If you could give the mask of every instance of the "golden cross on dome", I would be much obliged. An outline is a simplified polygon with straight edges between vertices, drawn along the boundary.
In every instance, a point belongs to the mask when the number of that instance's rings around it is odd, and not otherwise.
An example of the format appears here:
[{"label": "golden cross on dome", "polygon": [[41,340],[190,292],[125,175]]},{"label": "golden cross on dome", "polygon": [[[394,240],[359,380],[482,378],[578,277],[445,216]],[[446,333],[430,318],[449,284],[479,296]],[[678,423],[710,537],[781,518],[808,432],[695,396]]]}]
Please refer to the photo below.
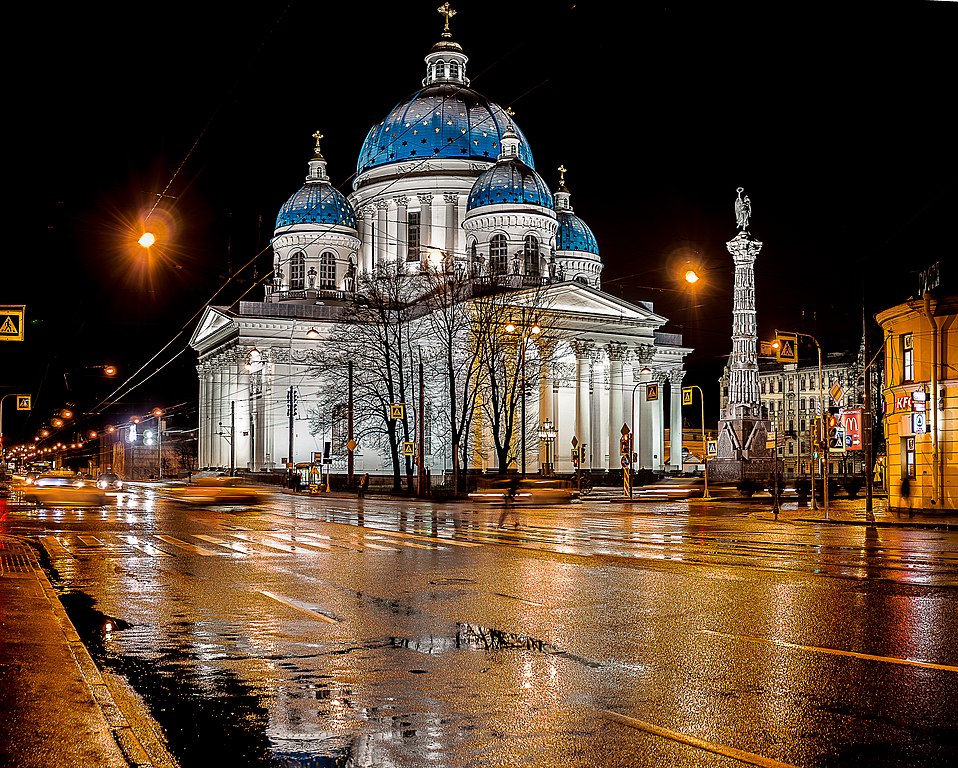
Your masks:
[{"label": "golden cross on dome", "polygon": [[560,183],[564,183],[564,175],[567,171],[567,170],[561,163],[557,170],[560,172]]},{"label": "golden cross on dome", "polygon": [[443,3],[443,5],[436,10],[445,17],[444,35],[450,35],[449,20],[457,13],[450,5],[448,1]]},{"label": "golden cross on dome", "polygon": [[320,140],[325,136],[318,130],[312,134],[312,135],[316,141],[315,148],[315,155],[320,158],[322,157],[320,149]]}]

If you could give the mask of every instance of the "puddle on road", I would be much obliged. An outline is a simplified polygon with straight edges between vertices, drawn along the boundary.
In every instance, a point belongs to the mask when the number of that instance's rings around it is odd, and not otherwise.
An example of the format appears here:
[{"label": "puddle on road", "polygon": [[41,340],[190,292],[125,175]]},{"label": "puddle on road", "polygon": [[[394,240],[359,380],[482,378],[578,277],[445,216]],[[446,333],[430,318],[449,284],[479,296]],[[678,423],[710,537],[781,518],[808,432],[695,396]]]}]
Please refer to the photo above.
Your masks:
[{"label": "puddle on road", "polygon": [[[64,592],[60,598],[74,626],[98,666],[122,676],[145,702],[181,768],[208,768],[211,745],[215,745],[217,763],[252,768],[344,768],[355,763],[358,750],[367,750],[371,741],[382,738],[416,739],[417,731],[403,714],[379,712],[377,706],[365,710],[354,702],[350,690],[318,670],[301,668],[296,675],[297,659],[275,659],[286,671],[284,695],[291,701],[311,699],[320,706],[304,710],[311,717],[327,717],[330,706],[370,724],[373,732],[331,733],[295,716],[284,721],[275,721],[276,680],[263,680],[260,686],[223,665],[211,663],[209,648],[158,636],[147,626],[131,626],[121,619],[107,616],[97,609],[94,599],[80,591]],[[531,653],[561,656],[595,669],[603,664],[575,656],[538,638],[459,621],[451,633],[414,638],[390,637],[362,646],[410,650],[429,655],[466,651]],[[112,641],[103,628],[107,619],[114,621],[113,635],[125,631],[126,643],[142,648],[143,656],[120,652],[120,643]],[[228,662],[243,661],[243,653],[216,656]],[[430,670],[406,668],[407,674],[428,674]]]}]

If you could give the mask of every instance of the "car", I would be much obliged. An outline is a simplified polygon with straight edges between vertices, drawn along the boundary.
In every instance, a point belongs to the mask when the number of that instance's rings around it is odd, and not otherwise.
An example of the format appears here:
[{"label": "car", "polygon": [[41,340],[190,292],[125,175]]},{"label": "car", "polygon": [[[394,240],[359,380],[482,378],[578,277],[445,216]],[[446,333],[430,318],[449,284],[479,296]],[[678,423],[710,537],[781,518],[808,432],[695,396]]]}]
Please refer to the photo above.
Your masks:
[{"label": "car", "polygon": [[258,488],[245,485],[242,478],[233,476],[199,477],[191,483],[184,486],[167,488],[165,492],[167,496],[182,502],[199,506],[255,506],[263,501],[261,492]]},{"label": "car", "polygon": [[38,475],[32,485],[37,488],[44,487],[82,487],[88,485],[82,476],[71,471],[59,471],[59,470]]},{"label": "car", "polygon": [[115,472],[101,472],[96,479],[96,486],[102,490],[122,491],[123,483],[119,476]]},{"label": "car", "polygon": [[101,506],[109,500],[104,492],[82,477],[71,472],[52,472],[39,475],[31,486],[26,486],[22,493],[22,501],[29,503],[34,503],[43,506]]},{"label": "car", "polygon": [[490,503],[527,505],[568,503],[578,499],[579,494],[569,481],[558,479],[532,478],[521,479],[514,478],[496,480],[488,485],[469,494],[470,499],[477,502]]}]

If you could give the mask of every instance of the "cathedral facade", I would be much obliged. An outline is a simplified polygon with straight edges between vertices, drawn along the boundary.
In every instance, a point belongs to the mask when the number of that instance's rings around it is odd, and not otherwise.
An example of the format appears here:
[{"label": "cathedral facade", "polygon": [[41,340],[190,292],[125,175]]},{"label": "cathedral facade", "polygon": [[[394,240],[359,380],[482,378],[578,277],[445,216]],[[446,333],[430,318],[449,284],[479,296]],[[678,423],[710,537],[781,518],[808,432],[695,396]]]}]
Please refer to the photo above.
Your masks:
[{"label": "cathedral facade", "polygon": [[[446,14],[445,30],[426,56],[423,84],[369,131],[359,153],[352,189],[345,194],[330,183],[319,131],[304,183],[278,211],[272,242],[273,271],[259,301],[207,307],[190,341],[199,358],[199,467],[257,471],[309,466],[324,458],[334,471],[389,474],[396,465],[396,450],[435,477],[457,465],[473,471],[604,472],[628,466],[659,472],[681,469],[663,464],[665,426],[681,424],[681,388],[686,354],[680,336],[660,331],[667,321],[647,303],[631,304],[602,291],[602,262],[594,233],[574,211],[561,165],[555,192],[536,170],[530,144],[509,112],[469,87],[466,52],[452,39]],[[394,356],[364,355],[375,342],[359,344],[350,329],[368,322],[380,300],[377,285],[417,276],[421,301],[402,300],[406,311],[383,323],[383,332],[399,342]],[[466,327],[445,338],[436,317],[454,305],[467,317]],[[681,429],[672,429],[671,456],[681,456]],[[504,358],[497,364],[489,349],[504,338]],[[445,305],[435,298],[452,286],[453,296]],[[623,429],[631,435],[630,451],[622,441]],[[512,374],[514,387],[502,384]]]}]

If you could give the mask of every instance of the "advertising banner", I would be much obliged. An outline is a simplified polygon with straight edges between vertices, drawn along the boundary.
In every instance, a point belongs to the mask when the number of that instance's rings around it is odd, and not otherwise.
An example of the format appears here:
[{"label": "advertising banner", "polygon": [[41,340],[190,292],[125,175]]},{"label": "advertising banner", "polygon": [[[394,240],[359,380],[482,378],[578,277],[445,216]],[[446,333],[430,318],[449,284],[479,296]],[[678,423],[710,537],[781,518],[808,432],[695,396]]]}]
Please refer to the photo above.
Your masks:
[{"label": "advertising banner", "polygon": [[846,450],[862,450],[862,408],[846,408],[839,411],[839,423],[844,427],[845,443]]}]

